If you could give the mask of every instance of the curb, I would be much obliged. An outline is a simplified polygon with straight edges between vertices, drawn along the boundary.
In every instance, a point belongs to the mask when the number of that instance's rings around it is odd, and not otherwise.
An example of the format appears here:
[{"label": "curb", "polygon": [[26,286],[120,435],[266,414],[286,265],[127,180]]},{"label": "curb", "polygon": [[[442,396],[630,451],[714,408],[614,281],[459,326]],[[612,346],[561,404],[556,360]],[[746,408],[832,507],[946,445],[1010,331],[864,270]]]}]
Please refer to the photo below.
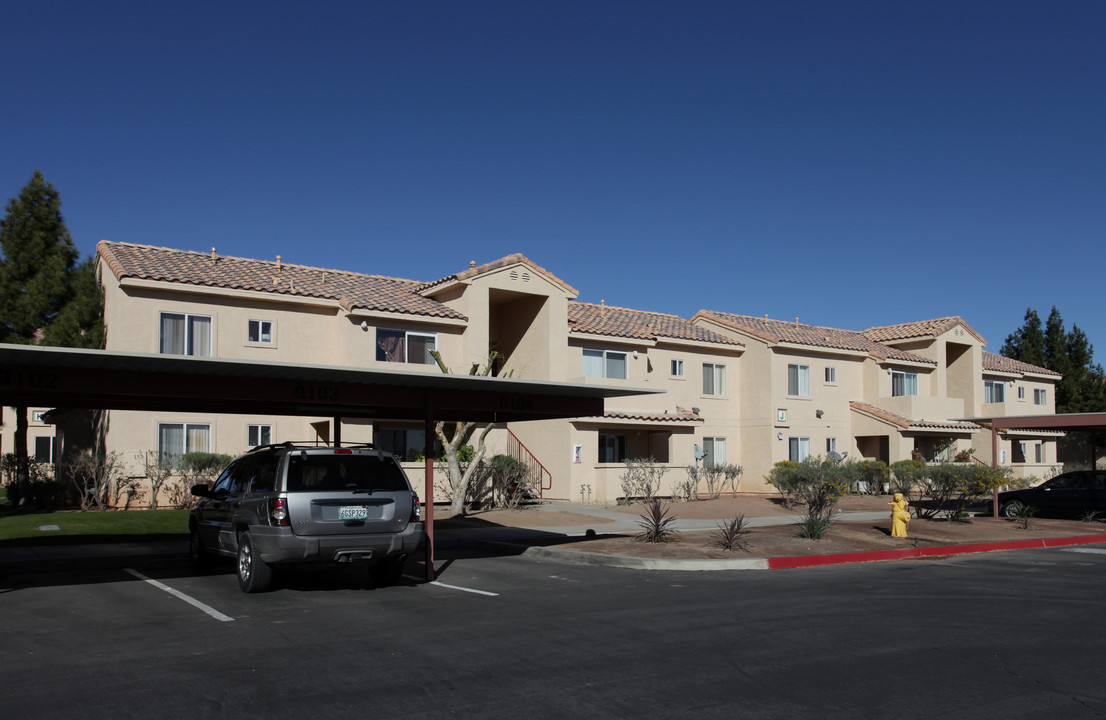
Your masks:
[{"label": "curb", "polygon": [[1106,543],[1106,534],[1082,536],[925,547],[904,549],[765,558],[719,559],[660,559],[533,546],[507,542],[475,540],[461,543],[466,546],[496,552],[561,561],[576,564],[646,570],[706,571],[788,569],[931,557],[944,557],[967,554],[1025,549],[1036,549],[1102,543]]}]

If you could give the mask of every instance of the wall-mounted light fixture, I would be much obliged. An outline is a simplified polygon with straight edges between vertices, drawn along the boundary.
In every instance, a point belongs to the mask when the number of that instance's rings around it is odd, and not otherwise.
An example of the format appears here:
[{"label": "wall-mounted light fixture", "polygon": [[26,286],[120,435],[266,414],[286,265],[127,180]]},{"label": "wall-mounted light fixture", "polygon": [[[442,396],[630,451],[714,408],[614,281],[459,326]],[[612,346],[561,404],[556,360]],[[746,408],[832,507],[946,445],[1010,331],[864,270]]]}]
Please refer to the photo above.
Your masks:
[{"label": "wall-mounted light fixture", "polygon": [[368,329],[368,325],[367,321],[362,321],[360,325],[360,326],[363,331],[367,331]]},{"label": "wall-mounted light fixture", "polygon": [[820,419],[822,418],[824,414],[824,410],[818,409],[820,410],[816,410],[816,416],[819,420]]}]

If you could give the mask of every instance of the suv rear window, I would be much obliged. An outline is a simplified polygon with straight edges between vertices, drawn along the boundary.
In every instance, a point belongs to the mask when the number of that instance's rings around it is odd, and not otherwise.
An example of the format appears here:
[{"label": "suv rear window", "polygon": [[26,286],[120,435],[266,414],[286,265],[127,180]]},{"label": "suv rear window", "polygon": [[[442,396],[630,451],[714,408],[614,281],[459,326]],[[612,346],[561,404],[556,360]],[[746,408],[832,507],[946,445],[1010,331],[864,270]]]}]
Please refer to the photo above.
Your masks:
[{"label": "suv rear window", "polygon": [[397,463],[390,457],[379,457],[374,454],[336,455],[320,455],[292,453],[289,457],[287,480],[288,492],[309,491],[381,490],[390,491],[404,491],[409,489],[406,479]]}]

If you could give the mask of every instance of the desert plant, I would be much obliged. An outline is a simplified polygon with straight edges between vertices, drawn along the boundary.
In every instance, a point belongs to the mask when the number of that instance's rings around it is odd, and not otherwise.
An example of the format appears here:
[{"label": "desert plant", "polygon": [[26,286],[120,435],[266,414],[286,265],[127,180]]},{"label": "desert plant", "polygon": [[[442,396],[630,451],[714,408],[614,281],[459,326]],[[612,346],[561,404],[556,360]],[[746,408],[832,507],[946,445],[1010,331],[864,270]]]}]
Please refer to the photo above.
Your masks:
[{"label": "desert plant", "polygon": [[669,508],[658,500],[654,499],[646,505],[646,513],[640,516],[638,524],[644,530],[635,536],[635,540],[651,543],[666,543],[678,540],[679,534],[672,526],[676,518],[668,516]]},{"label": "desert plant", "polygon": [[691,486],[690,499],[697,499],[699,487],[705,483],[709,499],[717,499],[729,487],[733,496],[736,497],[737,487],[740,477],[743,472],[743,467],[735,464],[723,464],[721,465],[692,465],[687,467],[689,482]]},{"label": "desert plant", "polygon": [[929,499],[928,503],[912,502],[920,518],[932,519],[942,514],[952,518],[966,511],[967,507],[994,489],[1007,483],[1010,475],[1010,468],[994,468],[977,465],[964,465],[952,463],[941,463],[929,466],[917,476],[915,491],[919,497]]},{"label": "desert plant", "polygon": [[796,525],[798,529],[799,537],[812,540],[821,540],[833,524],[836,518],[836,510],[831,509],[823,512],[807,512],[801,515]]},{"label": "desert plant", "polygon": [[507,454],[499,454],[492,457],[488,464],[488,471],[487,476],[490,483],[491,500],[494,507],[518,508],[527,491],[533,486],[530,480],[530,468],[526,463]]},{"label": "desert plant", "polygon": [[159,495],[165,485],[176,471],[179,463],[179,457],[171,454],[161,454],[156,451],[148,451],[136,455],[136,460],[144,470],[149,485],[150,495],[148,509],[154,510],[158,508]]},{"label": "desert plant", "polygon": [[920,475],[925,472],[927,466],[924,461],[914,460],[904,460],[891,464],[890,469],[891,473],[890,488],[890,493],[901,493],[905,496],[910,497]]},{"label": "desert plant", "polygon": [[104,511],[114,500],[117,504],[121,497],[131,498],[135,494],[128,491],[135,488],[133,480],[125,477],[126,468],[121,455],[114,451],[103,453],[97,450],[86,449],[74,457],[70,465],[71,476],[80,498],[81,509],[85,511],[94,508]]},{"label": "desert plant", "polygon": [[625,459],[626,471],[620,476],[623,495],[629,503],[638,498],[645,503],[652,502],[660,488],[662,478],[669,468],[659,464],[652,458]]},{"label": "desert plant", "polygon": [[800,537],[812,539],[821,539],[834,521],[837,501],[846,494],[847,488],[866,472],[861,463],[839,462],[819,457],[811,457],[799,463],[777,463],[768,479],[769,483],[775,486],[796,504],[805,505],[805,510],[798,523]]},{"label": "desert plant", "polygon": [[741,550],[748,551],[747,542],[744,537],[751,531],[746,527],[746,520],[743,514],[730,519],[725,519],[717,525],[717,529],[710,537],[711,545],[729,551]]},{"label": "desert plant", "polygon": [[1082,522],[1101,522],[1106,521],[1103,517],[1103,513],[1101,511],[1093,510],[1087,510],[1080,518]]},{"label": "desert plant", "polygon": [[1028,529],[1030,525],[1031,520],[1038,510],[1038,508],[1025,504],[1018,504],[1012,511],[1019,526],[1023,529]]},{"label": "desert plant", "polygon": [[697,498],[697,483],[693,478],[691,471],[691,466],[687,467],[688,473],[681,479],[673,481],[672,492],[672,499],[677,502],[682,501],[689,501]]},{"label": "desert plant", "polygon": [[856,483],[867,482],[871,492],[878,494],[882,492],[884,484],[889,482],[890,476],[890,469],[887,464],[879,460],[862,460],[853,464],[853,472],[857,475],[853,481],[852,486],[856,487]]}]

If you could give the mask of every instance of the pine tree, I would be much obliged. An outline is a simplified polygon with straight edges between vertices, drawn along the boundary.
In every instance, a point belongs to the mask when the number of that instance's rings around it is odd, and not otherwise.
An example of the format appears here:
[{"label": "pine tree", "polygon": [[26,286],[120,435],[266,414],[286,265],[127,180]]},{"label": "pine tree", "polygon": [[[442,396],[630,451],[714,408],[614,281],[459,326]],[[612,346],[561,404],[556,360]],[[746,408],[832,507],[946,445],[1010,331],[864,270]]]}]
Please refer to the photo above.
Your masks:
[{"label": "pine tree", "polygon": [[[50,326],[69,304],[73,297],[70,279],[79,254],[62,219],[60,195],[37,169],[28,184],[7,204],[5,217],[0,221],[0,310],[0,342],[31,344],[40,342]],[[30,485],[27,446],[27,408],[16,408],[15,450],[18,490],[25,500]]]},{"label": "pine tree", "polygon": [[1040,367],[1046,367],[1045,336],[1039,316],[1033,308],[1027,309],[1023,326],[1007,337],[1005,343],[1000,351],[1001,355],[1022,361]]},{"label": "pine tree", "polygon": [[1034,309],[1027,310],[1023,326],[1007,337],[1000,354],[1057,372],[1063,375],[1056,388],[1056,412],[1063,413],[1096,412],[1106,411],[1106,378],[1102,366],[1093,362],[1093,349],[1084,332],[1074,325],[1069,333],[1066,329],[1061,314],[1054,305],[1043,329],[1038,315]]}]

